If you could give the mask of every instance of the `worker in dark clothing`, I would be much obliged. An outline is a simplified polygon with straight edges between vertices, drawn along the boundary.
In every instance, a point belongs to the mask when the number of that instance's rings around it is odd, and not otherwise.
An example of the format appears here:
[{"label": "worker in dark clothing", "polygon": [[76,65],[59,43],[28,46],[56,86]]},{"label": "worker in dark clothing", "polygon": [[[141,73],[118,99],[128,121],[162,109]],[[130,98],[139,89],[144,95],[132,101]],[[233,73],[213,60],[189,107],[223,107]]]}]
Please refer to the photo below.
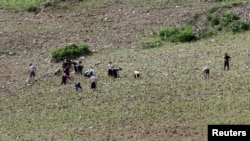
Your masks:
[{"label": "worker in dark clothing", "polygon": [[119,71],[121,71],[123,69],[119,67],[115,67],[112,69],[114,78],[117,78],[119,75]]},{"label": "worker in dark clothing", "polygon": [[226,52],[223,58],[224,58],[224,70],[227,70],[225,69],[229,70],[229,62],[231,59],[231,58]]},{"label": "worker in dark clothing", "polygon": [[62,77],[61,85],[64,84],[65,85],[67,81],[67,79],[70,79],[70,76],[65,73],[64,73]]},{"label": "worker in dark clothing", "polygon": [[79,82],[75,82],[75,87],[77,92],[79,88],[80,89],[82,90],[81,83]]}]

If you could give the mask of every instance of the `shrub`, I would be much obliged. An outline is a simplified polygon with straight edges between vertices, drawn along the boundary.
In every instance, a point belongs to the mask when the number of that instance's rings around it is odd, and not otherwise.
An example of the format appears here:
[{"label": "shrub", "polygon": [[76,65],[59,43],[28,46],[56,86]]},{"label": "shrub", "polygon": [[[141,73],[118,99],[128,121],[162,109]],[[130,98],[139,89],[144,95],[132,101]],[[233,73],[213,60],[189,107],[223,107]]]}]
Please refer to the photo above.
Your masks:
[{"label": "shrub", "polygon": [[231,21],[234,20],[239,20],[240,18],[234,13],[230,13],[226,12],[223,14],[223,18],[224,17],[229,20]]},{"label": "shrub", "polygon": [[208,16],[207,14],[207,19],[211,26],[219,25],[220,21],[220,17],[218,15],[210,14]]},{"label": "shrub", "polygon": [[224,28],[220,25],[216,28],[218,31],[222,31],[223,29]]},{"label": "shrub", "polygon": [[159,35],[160,36],[162,40],[168,40],[172,42],[188,42],[196,40],[196,37],[193,32],[191,28],[189,27],[182,27],[178,28],[168,28],[160,30]]},{"label": "shrub", "polygon": [[228,30],[232,31],[234,33],[239,32],[243,32],[249,29],[249,26],[246,22],[239,20],[235,21],[234,21],[228,26]]},{"label": "shrub", "polygon": [[68,45],[61,47],[57,49],[52,50],[52,60],[56,62],[57,62],[66,58],[76,58],[82,55],[86,55],[90,53],[91,53],[89,49],[89,46],[85,44],[79,45],[73,44],[69,44],[71,45]]},{"label": "shrub", "polygon": [[239,18],[236,14],[232,13],[227,13],[227,12],[223,14],[220,18],[220,23],[222,27],[225,27],[225,29],[228,28],[231,23],[235,21],[239,20]]},{"label": "shrub", "polygon": [[159,32],[159,36],[160,36],[162,40],[168,40],[172,35],[177,34],[177,29],[175,28],[164,28],[166,29],[161,29]]}]

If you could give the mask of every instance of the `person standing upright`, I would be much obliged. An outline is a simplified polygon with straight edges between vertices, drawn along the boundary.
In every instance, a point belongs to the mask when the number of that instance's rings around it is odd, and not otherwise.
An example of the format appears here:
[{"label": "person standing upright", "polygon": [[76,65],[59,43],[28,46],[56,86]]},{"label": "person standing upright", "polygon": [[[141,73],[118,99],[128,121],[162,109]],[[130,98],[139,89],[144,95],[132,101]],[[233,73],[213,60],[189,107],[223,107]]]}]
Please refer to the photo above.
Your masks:
[{"label": "person standing upright", "polygon": [[62,75],[62,77],[61,86],[62,84],[66,85],[67,79],[70,79],[70,76],[65,73]]},{"label": "person standing upright", "polygon": [[30,63],[29,66],[28,70],[29,72],[29,76],[26,80],[26,84],[31,84],[32,82],[32,78],[35,78],[36,76],[36,67]]},{"label": "person standing upright", "polygon": [[29,67],[29,75],[30,79],[36,77],[36,67],[34,65],[30,64]]},{"label": "person standing upright", "polygon": [[226,53],[225,53],[223,58],[224,60],[224,70],[227,70],[225,69],[229,70],[229,62],[231,59],[231,57]]}]

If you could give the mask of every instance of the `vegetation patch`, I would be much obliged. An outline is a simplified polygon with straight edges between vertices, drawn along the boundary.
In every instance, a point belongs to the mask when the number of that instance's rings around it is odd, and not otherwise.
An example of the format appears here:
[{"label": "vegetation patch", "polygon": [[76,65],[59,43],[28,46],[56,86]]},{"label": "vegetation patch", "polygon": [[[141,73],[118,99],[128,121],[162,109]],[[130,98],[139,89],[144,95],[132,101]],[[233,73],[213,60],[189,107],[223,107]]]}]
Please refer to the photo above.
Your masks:
[{"label": "vegetation patch", "polygon": [[20,1],[16,0],[0,0],[0,6],[3,7],[8,7],[13,8],[16,12],[23,11],[35,11],[37,7],[35,7],[46,0],[22,0],[24,1],[18,0]]},{"label": "vegetation patch", "polygon": [[52,60],[56,62],[60,61],[66,58],[76,58],[83,55],[86,55],[92,52],[89,50],[89,46],[85,44],[78,45],[74,44],[69,44],[71,45],[68,45],[61,47],[57,49],[52,50]]},{"label": "vegetation patch", "polygon": [[166,41],[177,42],[186,42],[195,41],[197,39],[195,35],[190,27],[180,27],[176,28],[165,28],[160,30],[159,32],[159,36],[160,36],[162,40]]},{"label": "vegetation patch", "polygon": [[249,24],[247,22],[240,20],[240,18],[234,13],[225,12],[225,13],[221,15],[217,14],[208,14],[207,16],[207,20],[210,26],[213,28],[217,29],[218,31],[222,31],[222,30],[235,33],[237,32],[241,32],[246,31],[249,29]]},{"label": "vegetation patch", "polygon": [[[185,26],[183,27],[179,27],[171,28],[173,27],[164,28],[160,29],[157,35],[152,37],[148,39],[142,43],[143,48],[147,48],[146,49],[150,48],[154,48],[162,46],[162,41],[177,42],[187,42],[196,41],[198,39],[196,35],[194,33],[191,27]],[[209,33],[207,34],[211,34],[213,33]]]},{"label": "vegetation patch", "polygon": [[142,45],[144,49],[155,48],[163,46],[162,45],[162,44],[161,40],[157,38],[152,38],[154,39],[149,39],[145,41],[144,41]]},{"label": "vegetation patch", "polygon": [[193,27],[193,31],[195,31],[195,35],[200,39],[210,37],[216,35],[220,33],[227,32],[238,33],[243,32],[249,30],[249,21],[248,23],[246,19],[241,19],[247,16],[241,14],[242,12],[237,11],[237,9],[241,9],[246,6],[247,3],[243,1],[232,1],[230,2],[220,3],[208,9],[204,12],[196,13],[195,12],[187,22],[187,26]]}]

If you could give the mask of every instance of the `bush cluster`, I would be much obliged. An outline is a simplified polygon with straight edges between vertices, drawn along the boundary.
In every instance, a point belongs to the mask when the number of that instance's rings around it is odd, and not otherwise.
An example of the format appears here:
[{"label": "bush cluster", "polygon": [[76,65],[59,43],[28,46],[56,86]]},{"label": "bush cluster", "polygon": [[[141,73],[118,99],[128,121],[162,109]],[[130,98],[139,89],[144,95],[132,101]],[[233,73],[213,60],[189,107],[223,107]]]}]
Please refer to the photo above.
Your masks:
[{"label": "bush cluster", "polygon": [[195,35],[190,27],[181,27],[177,28],[169,28],[161,29],[159,32],[159,36],[160,36],[162,40],[166,41],[167,39],[167,41],[176,42],[188,42],[193,41],[197,39]]},{"label": "bush cluster", "polygon": [[52,61],[53,61],[57,62],[62,60],[66,58],[68,59],[72,58],[76,58],[82,55],[86,55],[92,52],[89,50],[89,46],[85,44],[78,45],[74,44],[69,44],[71,45],[68,45],[61,47],[57,49],[52,50]]},{"label": "bush cluster", "polygon": [[241,32],[245,31],[249,29],[249,24],[247,22],[240,20],[240,19],[236,14],[232,13],[225,12],[225,13],[221,15],[215,14],[208,14],[207,16],[207,20],[210,25],[215,28],[219,31],[223,31],[222,30],[231,32],[235,33],[237,32]]}]

